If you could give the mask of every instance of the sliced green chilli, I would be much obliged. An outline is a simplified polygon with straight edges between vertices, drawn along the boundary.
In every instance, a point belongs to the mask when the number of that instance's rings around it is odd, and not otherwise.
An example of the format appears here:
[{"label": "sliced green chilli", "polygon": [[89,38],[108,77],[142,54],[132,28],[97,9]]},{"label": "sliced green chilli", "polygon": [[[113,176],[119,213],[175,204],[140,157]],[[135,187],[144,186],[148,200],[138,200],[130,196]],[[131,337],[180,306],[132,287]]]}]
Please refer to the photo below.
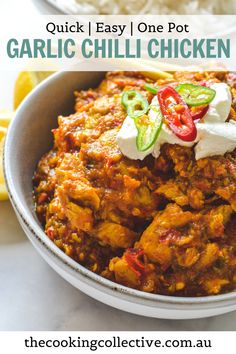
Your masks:
[{"label": "sliced green chilli", "polygon": [[191,84],[185,83],[187,84],[182,84],[178,85],[175,89],[181,96],[183,98],[187,105],[192,106],[200,106],[209,104],[214,98],[216,94],[216,91],[208,87]]},{"label": "sliced green chilli", "polygon": [[158,87],[155,86],[151,84],[147,83],[145,83],[144,86],[145,89],[153,94],[156,94],[158,91]]},{"label": "sliced green chilli", "polygon": [[155,108],[155,114],[151,114],[136,118],[135,121],[136,127],[138,131],[138,135],[136,141],[137,149],[140,151],[145,151],[149,149],[156,141],[160,133],[163,122],[163,117],[160,109],[159,106],[156,110]]},{"label": "sliced green chilli", "polygon": [[133,90],[128,90],[130,91],[125,91],[122,96],[122,100],[121,101],[123,105],[126,109],[127,110],[127,114],[132,118],[134,118],[139,117],[143,115],[148,111],[149,105],[148,101],[147,100],[142,94],[137,91]]}]

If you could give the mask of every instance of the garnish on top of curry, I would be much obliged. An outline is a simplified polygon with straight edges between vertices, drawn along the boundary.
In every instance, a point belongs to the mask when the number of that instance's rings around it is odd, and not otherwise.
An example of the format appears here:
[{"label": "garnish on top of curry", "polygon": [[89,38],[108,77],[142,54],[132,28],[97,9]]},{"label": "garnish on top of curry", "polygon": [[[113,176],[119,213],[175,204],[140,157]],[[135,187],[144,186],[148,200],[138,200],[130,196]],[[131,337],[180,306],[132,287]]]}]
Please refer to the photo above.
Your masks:
[{"label": "garnish on top of curry", "polygon": [[54,147],[40,159],[34,178],[34,194],[37,214],[49,238],[69,256],[93,272],[120,284],[146,292],[177,296],[205,296],[228,292],[236,288],[236,78],[234,74],[223,72],[207,72],[197,73],[175,72],[173,77],[154,81],[137,72],[108,73],[98,88],[76,92],[75,113],[67,117],[58,117],[58,128],[53,129]]}]

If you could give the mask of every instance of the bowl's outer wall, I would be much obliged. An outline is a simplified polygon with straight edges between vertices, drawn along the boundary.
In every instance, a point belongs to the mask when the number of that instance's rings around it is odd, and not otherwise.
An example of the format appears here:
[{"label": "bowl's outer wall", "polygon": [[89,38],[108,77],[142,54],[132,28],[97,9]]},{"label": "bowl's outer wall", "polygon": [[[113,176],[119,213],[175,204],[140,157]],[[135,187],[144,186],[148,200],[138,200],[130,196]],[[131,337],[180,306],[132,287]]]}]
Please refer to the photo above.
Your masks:
[{"label": "bowl's outer wall", "polygon": [[[21,224],[32,243],[46,260],[58,273],[75,286],[96,299],[123,310],[147,316],[165,318],[193,318],[204,317],[227,312],[232,310],[236,307],[235,293],[201,298],[177,298],[159,295],[148,294],[113,283],[87,270],[69,258],[52,243],[45,235],[35,213],[32,192],[32,177],[38,162],[42,155],[52,147],[53,139],[51,130],[57,126],[57,115],[67,115],[73,113],[75,101],[73,91],[97,86],[104,76],[103,72],[66,72],[53,75],[33,91],[18,109],[15,118],[11,124],[6,139],[4,168],[11,200]],[[30,222],[33,217],[35,222]]]},{"label": "bowl's outer wall", "polygon": [[[23,110],[23,106],[19,108],[18,115],[21,115],[21,108],[24,112],[24,119],[21,119],[21,124],[17,126],[17,131],[11,130],[11,136],[14,136],[14,142],[10,146],[9,156],[11,156],[11,166],[14,170],[10,172],[15,175],[14,182],[19,184],[14,186],[17,190],[21,201],[25,203],[25,207],[34,211],[32,192],[32,177],[38,162],[42,155],[51,149],[53,144],[53,136],[51,130],[57,127],[57,120],[59,115],[68,115],[74,113],[75,98],[73,92],[82,89],[87,89],[91,87],[96,87],[105,73],[70,72],[58,76],[56,80],[48,80],[47,88],[45,91],[43,86],[40,87],[37,96],[37,101],[32,94],[27,100],[29,109]],[[38,220],[34,212],[35,221]],[[40,117],[38,116],[40,111]]]}]

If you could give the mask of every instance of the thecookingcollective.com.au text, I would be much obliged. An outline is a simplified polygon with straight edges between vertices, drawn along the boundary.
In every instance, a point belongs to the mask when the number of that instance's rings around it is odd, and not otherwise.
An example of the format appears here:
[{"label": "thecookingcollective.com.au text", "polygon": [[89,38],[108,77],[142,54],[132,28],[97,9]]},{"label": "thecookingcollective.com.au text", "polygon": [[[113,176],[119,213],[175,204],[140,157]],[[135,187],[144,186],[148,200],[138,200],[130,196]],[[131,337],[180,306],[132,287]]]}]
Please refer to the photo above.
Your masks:
[{"label": "thecookingcollective.com.au text", "polygon": [[144,349],[151,348],[212,348],[212,344],[210,339],[191,339],[181,338],[162,340],[156,338],[148,339],[143,336],[131,339],[125,339],[125,337],[117,336],[113,336],[108,339],[85,339],[81,337],[76,337],[69,336],[63,339],[38,339],[40,338],[34,339],[31,335],[29,338],[25,338],[25,347],[28,348],[81,348],[85,349],[86,348],[91,351],[95,351],[102,348],[146,348]]}]

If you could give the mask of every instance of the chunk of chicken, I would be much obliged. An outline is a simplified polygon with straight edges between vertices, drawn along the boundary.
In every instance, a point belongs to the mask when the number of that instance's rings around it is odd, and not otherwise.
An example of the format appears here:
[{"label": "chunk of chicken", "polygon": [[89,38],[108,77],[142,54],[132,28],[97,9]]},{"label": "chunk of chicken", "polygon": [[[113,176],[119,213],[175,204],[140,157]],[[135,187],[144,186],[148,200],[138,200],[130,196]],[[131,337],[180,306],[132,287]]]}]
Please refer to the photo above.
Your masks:
[{"label": "chunk of chicken", "polygon": [[95,228],[94,228],[92,233],[94,237],[98,238],[104,245],[108,245],[112,247],[113,248],[124,248],[131,247],[133,243],[137,237],[137,233],[136,233],[128,228],[118,224],[111,222],[107,221],[97,224],[99,225]]},{"label": "chunk of chicken", "polygon": [[81,230],[86,232],[91,231],[93,224],[93,214],[91,209],[84,207],[82,207],[74,203],[70,202],[68,202],[65,207],[64,210],[65,210],[65,214],[70,222],[71,226],[79,231]]},{"label": "chunk of chicken", "polygon": [[175,204],[169,204],[164,211],[158,212],[155,217],[153,221],[149,226],[144,232],[141,237],[138,243],[138,247],[142,248],[147,256],[152,262],[156,262],[160,264],[163,268],[167,268],[171,263],[173,253],[171,245],[162,241],[163,235],[170,234],[175,238],[178,238],[182,235],[180,235],[174,231],[179,228],[194,221],[195,216],[190,212],[183,212],[179,206]]}]

